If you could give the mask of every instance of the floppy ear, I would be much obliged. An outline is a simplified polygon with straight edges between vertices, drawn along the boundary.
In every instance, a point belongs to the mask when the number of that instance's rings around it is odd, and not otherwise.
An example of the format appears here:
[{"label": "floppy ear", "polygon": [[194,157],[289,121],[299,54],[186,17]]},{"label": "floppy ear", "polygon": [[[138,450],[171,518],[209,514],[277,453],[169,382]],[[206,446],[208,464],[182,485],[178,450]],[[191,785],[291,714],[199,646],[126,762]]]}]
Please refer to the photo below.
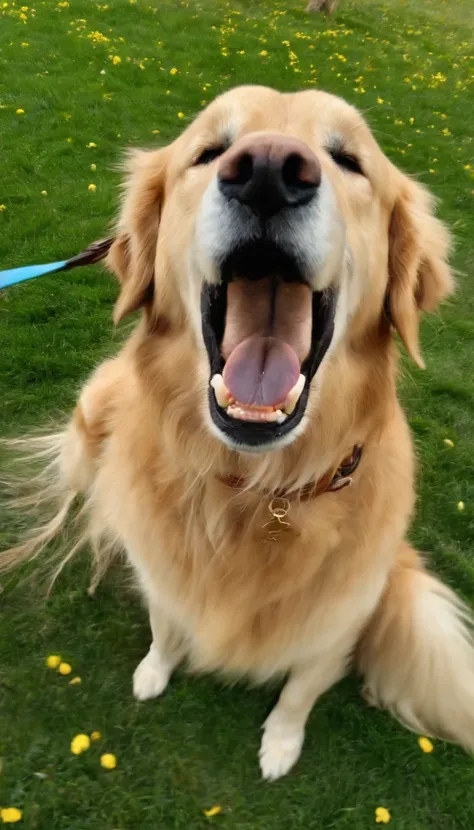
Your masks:
[{"label": "floppy ear", "polygon": [[121,291],[114,310],[114,322],[117,323],[128,314],[149,303],[153,295],[155,257],[163,195],[167,153],[166,148],[158,151],[145,151],[135,150],[130,152],[125,167],[128,173],[125,185],[125,193],[117,226],[117,234],[107,258],[107,265],[116,275],[121,285]]},{"label": "floppy ear", "polygon": [[450,235],[446,227],[434,214],[434,197],[422,186],[406,178],[395,204],[391,218],[389,237],[389,273],[388,296],[391,319],[411,357],[421,369],[425,366],[419,350],[419,311],[434,311],[443,298],[452,292],[454,285],[453,277],[447,262],[450,250]]}]

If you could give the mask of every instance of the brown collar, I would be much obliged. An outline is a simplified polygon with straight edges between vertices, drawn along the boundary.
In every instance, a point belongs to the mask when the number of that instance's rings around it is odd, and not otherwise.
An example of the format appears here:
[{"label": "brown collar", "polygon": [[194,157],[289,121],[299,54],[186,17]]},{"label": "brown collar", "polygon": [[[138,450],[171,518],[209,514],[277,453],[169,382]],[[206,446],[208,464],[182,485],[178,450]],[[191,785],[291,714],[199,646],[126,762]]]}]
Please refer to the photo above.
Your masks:
[{"label": "brown collar", "polygon": [[[350,454],[344,458],[336,470],[332,470],[327,473],[318,481],[312,482],[299,489],[288,491],[284,489],[269,492],[265,495],[278,499],[305,501],[316,497],[326,492],[341,490],[352,483],[352,475],[356,470],[360,462],[363,450],[363,445],[356,444]],[[219,480],[225,485],[234,489],[244,489],[246,480],[242,477],[238,477],[230,476],[219,476]]]}]

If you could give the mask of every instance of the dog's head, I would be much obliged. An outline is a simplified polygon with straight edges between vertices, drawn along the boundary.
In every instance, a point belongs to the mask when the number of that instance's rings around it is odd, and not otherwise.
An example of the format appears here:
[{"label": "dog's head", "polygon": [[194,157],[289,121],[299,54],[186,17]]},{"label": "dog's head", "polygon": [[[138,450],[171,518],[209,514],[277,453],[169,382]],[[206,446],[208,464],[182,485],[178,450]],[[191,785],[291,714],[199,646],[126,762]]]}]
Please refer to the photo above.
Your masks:
[{"label": "dog's head", "polygon": [[262,87],[240,87],[217,98],[173,144],[157,151],[133,153],[117,238],[108,258],[122,285],[115,319],[144,306],[150,331],[167,336],[191,329],[197,362],[189,368],[201,378],[208,426],[229,446],[246,451],[267,450],[290,443],[303,429],[309,399],[317,395],[318,380],[341,343],[348,348],[355,333],[372,331],[390,319],[416,363],[422,364],[418,346],[418,311],[432,310],[451,289],[451,276],[446,261],[450,239],[443,225],[434,217],[432,199],[425,189],[401,173],[384,155],[360,114],[343,100],[316,90],[285,95]]}]

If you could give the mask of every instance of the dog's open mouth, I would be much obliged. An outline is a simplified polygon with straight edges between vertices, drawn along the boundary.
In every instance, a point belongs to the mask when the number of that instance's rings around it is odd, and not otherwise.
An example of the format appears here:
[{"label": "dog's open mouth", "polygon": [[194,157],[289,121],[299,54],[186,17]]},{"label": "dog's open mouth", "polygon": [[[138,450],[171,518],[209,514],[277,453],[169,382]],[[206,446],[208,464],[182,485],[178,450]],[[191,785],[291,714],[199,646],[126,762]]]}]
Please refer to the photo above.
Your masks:
[{"label": "dog's open mouth", "polygon": [[300,422],[306,407],[310,384],[331,342],[337,293],[332,289],[316,293],[305,280],[296,260],[271,243],[252,242],[234,251],[222,265],[220,284],[205,284],[202,293],[202,329],[211,369],[209,398],[212,420],[232,443],[257,449],[286,435]]}]

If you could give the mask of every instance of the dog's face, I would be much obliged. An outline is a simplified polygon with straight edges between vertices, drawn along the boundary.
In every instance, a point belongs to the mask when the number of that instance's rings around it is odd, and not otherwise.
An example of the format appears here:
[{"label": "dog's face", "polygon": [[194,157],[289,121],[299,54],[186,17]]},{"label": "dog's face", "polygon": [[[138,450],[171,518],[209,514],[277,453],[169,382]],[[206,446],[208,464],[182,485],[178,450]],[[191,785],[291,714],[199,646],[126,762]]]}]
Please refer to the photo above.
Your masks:
[{"label": "dog's face", "polygon": [[384,156],[359,112],[340,99],[317,90],[285,95],[263,87],[240,87],[216,99],[173,144],[159,151],[134,155],[131,166],[132,174],[110,262],[124,284],[115,315],[119,318],[139,305],[148,305],[151,320],[165,314],[168,326],[192,326],[206,401],[205,416],[212,431],[229,446],[244,451],[269,450],[289,443],[303,430],[309,401],[317,396],[318,382],[334,350],[353,336],[355,327],[375,327],[386,309],[388,292],[392,320],[413,357],[421,363],[417,345],[417,308],[431,308],[450,289],[450,276],[444,261],[449,243],[444,228],[432,215],[430,198],[424,190],[401,174]]}]

